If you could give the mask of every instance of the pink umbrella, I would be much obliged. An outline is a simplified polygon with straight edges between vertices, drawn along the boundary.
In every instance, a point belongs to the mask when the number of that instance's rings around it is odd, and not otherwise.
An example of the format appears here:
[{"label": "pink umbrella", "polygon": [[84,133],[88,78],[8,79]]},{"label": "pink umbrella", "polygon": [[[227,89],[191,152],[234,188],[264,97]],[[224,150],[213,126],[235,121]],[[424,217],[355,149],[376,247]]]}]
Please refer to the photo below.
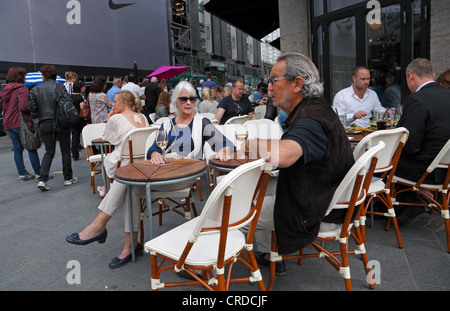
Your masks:
[{"label": "pink umbrella", "polygon": [[147,76],[148,80],[155,76],[158,80],[165,79],[169,79],[176,76],[181,73],[185,72],[189,67],[190,66],[162,66]]}]

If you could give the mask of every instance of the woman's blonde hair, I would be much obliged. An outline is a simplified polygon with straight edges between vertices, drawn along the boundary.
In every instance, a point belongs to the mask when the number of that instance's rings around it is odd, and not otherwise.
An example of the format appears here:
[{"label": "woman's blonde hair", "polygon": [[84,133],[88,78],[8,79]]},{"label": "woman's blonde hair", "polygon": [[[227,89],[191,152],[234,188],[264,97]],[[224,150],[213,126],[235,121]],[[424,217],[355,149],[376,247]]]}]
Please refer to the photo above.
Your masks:
[{"label": "woman's blonde hair", "polygon": [[118,95],[121,101],[125,102],[129,108],[130,108],[134,111],[140,113],[142,109],[142,105],[140,100],[137,100],[135,96],[129,91],[127,90],[122,90],[124,91],[120,91],[115,95]]},{"label": "woman's blonde hair", "polygon": [[203,100],[208,101],[212,101],[211,96],[211,89],[207,87],[203,87],[201,91],[201,93]]}]

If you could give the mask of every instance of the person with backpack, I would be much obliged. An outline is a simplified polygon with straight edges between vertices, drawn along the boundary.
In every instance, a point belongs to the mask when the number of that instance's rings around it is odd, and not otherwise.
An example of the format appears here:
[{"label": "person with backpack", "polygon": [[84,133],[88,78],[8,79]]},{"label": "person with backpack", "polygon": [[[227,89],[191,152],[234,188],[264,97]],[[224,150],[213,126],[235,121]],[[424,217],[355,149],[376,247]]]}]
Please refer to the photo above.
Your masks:
[{"label": "person with backpack", "polygon": [[45,146],[45,153],[41,163],[41,168],[39,180],[37,187],[42,191],[50,190],[47,183],[49,178],[49,172],[55,154],[56,142],[59,142],[62,159],[62,164],[64,180],[64,186],[69,186],[79,181],[78,178],[73,176],[71,160],[70,143],[71,145],[70,132],[70,127],[64,127],[59,125],[55,117],[56,106],[59,100],[59,92],[67,101],[71,100],[64,86],[59,91],[56,80],[57,76],[56,66],[47,64],[39,68],[42,74],[43,82],[32,89],[30,95],[29,110],[31,111],[32,117],[38,119],[41,138]]}]

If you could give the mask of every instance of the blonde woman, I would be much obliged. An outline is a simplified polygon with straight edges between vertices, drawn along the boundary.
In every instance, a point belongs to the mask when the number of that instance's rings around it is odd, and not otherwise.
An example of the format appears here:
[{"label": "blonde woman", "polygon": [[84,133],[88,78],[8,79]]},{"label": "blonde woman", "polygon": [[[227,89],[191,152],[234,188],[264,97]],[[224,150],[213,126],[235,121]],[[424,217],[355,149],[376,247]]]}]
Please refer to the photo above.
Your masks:
[{"label": "blonde woman", "polygon": [[[130,92],[126,90],[116,94],[111,112],[109,113],[105,131],[103,138],[111,143],[115,146],[115,150],[104,159],[104,164],[108,177],[113,178],[121,152],[120,149],[122,142],[127,133],[134,129],[148,127],[149,125],[145,116],[140,113],[141,109],[141,102]],[[106,225],[118,207],[125,203],[126,191],[126,185],[116,182],[114,182],[106,195],[98,207],[100,211],[98,215],[93,222],[79,233],[75,233],[65,238],[68,243],[80,245],[86,245],[96,241],[102,243],[106,240],[107,234]],[[128,160],[122,159],[122,165],[129,164]],[[125,228],[129,228],[128,221],[129,220],[125,219]],[[114,258],[110,265],[112,269],[114,266]]]},{"label": "blonde woman", "polygon": [[199,113],[212,113],[216,116],[218,109],[217,111],[218,102],[211,98],[211,89],[207,87],[203,87],[201,93],[203,100],[199,105]]}]

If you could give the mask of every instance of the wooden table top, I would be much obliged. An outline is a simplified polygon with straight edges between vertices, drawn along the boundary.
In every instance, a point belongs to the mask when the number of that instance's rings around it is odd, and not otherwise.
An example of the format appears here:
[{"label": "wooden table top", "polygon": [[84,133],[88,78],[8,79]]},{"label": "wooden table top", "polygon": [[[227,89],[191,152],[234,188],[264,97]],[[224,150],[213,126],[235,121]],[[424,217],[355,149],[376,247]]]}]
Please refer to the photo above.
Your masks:
[{"label": "wooden table top", "polygon": [[105,144],[109,144],[110,142],[106,140],[105,140],[102,138],[98,138],[94,139],[90,142],[94,143]]},{"label": "wooden table top", "polygon": [[205,161],[194,159],[167,159],[168,163],[159,165],[151,164],[150,160],[137,162],[118,168],[115,173],[115,177],[126,181],[143,182],[149,182],[166,181],[183,178],[195,175],[200,173],[206,169],[206,165]]},{"label": "wooden table top", "polygon": [[218,159],[214,159],[214,157],[210,158],[210,163],[214,166],[220,168],[220,167],[226,169],[233,169],[240,166],[240,165],[248,163],[256,160],[258,159],[249,159],[248,157],[248,153],[245,154],[246,159],[237,159],[237,157],[236,152],[230,156],[233,158],[229,161],[223,162],[225,161],[221,161]]}]

